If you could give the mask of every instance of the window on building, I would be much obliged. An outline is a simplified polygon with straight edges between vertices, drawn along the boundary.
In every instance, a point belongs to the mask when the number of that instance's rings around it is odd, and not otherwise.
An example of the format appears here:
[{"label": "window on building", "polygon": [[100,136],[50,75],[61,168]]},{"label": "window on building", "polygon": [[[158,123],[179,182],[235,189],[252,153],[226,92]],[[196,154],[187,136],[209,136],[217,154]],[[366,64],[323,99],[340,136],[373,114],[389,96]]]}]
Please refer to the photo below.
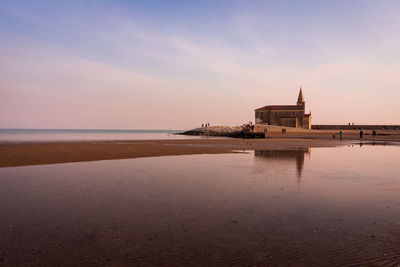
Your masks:
[{"label": "window on building", "polygon": [[264,112],[260,112],[260,119],[264,119]]}]

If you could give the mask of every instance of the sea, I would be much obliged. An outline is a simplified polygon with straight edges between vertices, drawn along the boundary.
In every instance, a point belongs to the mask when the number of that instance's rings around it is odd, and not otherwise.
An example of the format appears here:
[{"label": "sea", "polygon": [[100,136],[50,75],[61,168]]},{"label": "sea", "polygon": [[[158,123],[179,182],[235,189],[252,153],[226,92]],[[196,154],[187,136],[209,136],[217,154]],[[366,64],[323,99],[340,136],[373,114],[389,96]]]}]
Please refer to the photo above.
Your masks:
[{"label": "sea", "polygon": [[[400,266],[400,147],[374,143],[357,143],[338,147],[277,150],[236,151],[236,153],[154,157],[4,168],[0,168],[0,265],[9,266],[261,266]],[[67,134],[85,135],[108,135],[103,132],[77,132]],[[144,133],[118,132],[114,135],[132,135]]]},{"label": "sea", "polygon": [[181,130],[119,130],[97,129],[0,129],[0,142],[5,142],[9,141],[13,142],[24,141],[72,141],[117,140],[158,140],[203,138],[205,137],[191,136],[187,136],[176,134],[184,131]]}]

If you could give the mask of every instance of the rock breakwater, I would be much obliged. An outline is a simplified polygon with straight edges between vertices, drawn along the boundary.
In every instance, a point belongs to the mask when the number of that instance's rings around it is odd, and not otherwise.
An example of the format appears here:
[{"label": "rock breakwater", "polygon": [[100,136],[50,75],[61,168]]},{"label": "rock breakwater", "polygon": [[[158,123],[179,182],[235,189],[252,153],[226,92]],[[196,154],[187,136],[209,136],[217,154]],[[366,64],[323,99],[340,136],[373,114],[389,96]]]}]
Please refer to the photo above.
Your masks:
[{"label": "rock breakwater", "polygon": [[242,127],[238,126],[208,126],[206,127],[201,127],[180,133],[180,134],[187,135],[195,135],[214,136],[231,137],[235,137],[239,138],[242,137]]}]

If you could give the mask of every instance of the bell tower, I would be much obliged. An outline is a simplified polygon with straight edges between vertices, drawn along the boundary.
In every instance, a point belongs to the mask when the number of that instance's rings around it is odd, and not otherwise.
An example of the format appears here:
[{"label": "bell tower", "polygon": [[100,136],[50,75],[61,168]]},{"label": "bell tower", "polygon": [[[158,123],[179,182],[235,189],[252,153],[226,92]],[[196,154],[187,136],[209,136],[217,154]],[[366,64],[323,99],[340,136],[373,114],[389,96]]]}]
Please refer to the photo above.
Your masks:
[{"label": "bell tower", "polygon": [[302,106],[302,109],[305,110],[305,103],[303,93],[302,91],[302,87],[300,87],[300,89],[298,97],[297,104],[298,106]]}]

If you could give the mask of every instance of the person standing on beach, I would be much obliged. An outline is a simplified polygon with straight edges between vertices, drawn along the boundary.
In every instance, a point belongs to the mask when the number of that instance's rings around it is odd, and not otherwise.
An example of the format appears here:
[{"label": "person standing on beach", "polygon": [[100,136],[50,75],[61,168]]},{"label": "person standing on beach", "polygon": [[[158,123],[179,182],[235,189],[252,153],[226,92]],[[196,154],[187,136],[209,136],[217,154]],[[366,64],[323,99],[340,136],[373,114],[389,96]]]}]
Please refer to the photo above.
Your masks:
[{"label": "person standing on beach", "polygon": [[376,136],[376,132],[373,128],[372,136],[375,137]]},{"label": "person standing on beach", "polygon": [[360,130],[360,139],[364,138],[363,137],[363,132],[364,131]]},{"label": "person standing on beach", "polygon": [[341,141],[343,138],[343,134],[342,130],[340,130],[339,134]]}]

